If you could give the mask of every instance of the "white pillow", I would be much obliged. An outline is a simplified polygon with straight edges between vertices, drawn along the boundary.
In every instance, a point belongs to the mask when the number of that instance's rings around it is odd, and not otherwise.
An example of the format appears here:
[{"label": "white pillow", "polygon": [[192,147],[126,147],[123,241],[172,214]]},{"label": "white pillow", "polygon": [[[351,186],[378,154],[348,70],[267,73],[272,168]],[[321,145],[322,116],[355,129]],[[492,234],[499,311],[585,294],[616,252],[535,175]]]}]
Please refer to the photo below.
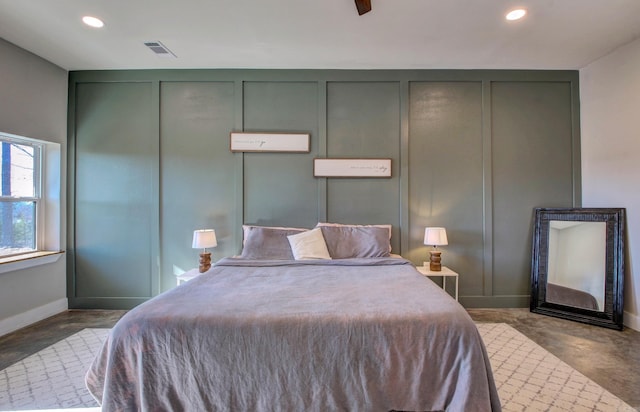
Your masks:
[{"label": "white pillow", "polygon": [[316,228],[311,230],[292,235],[287,236],[295,260],[326,259],[331,259],[327,247],[324,237],[320,228]]}]

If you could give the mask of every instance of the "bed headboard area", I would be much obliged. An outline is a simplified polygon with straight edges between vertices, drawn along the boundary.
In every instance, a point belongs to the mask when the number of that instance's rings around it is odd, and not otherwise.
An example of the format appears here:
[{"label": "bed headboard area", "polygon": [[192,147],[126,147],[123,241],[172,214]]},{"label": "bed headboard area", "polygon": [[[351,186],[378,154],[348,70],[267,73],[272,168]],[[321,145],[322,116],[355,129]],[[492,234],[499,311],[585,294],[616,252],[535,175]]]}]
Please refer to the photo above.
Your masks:
[{"label": "bed headboard area", "polygon": [[[460,300],[465,306],[527,307],[529,301],[530,249],[533,208],[544,206],[577,206],[580,197],[578,74],[573,71],[327,70],[144,70],[128,71],[71,72],[69,82],[68,296],[70,308],[129,308],[175,285],[175,275],[198,266],[198,251],[190,248],[193,229],[215,228],[218,245],[212,251],[213,261],[242,252],[243,225],[313,228],[320,222],[366,225],[391,225],[391,251],[419,264],[428,259],[428,247],[422,244],[425,226],[446,226],[449,244],[443,248],[442,263],[460,273]],[[252,132],[309,135],[308,151],[231,150],[230,132]],[[390,175],[324,177],[314,172],[314,159],[390,159]],[[366,167],[355,161],[353,169]]]}]

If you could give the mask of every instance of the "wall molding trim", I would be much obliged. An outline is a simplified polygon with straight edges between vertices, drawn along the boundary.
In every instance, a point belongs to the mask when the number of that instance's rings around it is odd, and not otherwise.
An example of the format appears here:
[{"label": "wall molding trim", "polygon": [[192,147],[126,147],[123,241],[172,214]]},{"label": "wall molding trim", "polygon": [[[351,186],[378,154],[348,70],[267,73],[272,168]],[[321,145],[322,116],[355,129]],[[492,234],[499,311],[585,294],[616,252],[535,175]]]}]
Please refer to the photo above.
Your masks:
[{"label": "wall molding trim", "polygon": [[0,337],[24,327],[25,327],[54,315],[68,310],[68,302],[67,298],[63,298],[10,317],[5,319],[0,320]]},{"label": "wall molding trim", "polygon": [[110,310],[130,310],[152,298],[154,296],[149,296],[145,297],[69,297],[69,307],[73,309],[97,309],[95,308]]}]

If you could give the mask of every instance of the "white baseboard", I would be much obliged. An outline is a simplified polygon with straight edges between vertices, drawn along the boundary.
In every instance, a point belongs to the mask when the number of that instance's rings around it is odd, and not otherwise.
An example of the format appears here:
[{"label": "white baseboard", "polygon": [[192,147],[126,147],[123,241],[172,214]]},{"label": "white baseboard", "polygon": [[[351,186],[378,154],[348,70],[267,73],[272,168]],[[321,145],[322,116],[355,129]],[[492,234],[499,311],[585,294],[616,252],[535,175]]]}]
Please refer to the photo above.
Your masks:
[{"label": "white baseboard", "polygon": [[637,331],[640,331],[640,316],[636,315],[630,313],[625,311],[623,315],[623,321],[624,325],[628,327]]},{"label": "white baseboard", "polygon": [[35,308],[8,318],[0,320],[0,336],[2,336],[29,325],[64,311],[68,310],[68,301],[66,297]]}]

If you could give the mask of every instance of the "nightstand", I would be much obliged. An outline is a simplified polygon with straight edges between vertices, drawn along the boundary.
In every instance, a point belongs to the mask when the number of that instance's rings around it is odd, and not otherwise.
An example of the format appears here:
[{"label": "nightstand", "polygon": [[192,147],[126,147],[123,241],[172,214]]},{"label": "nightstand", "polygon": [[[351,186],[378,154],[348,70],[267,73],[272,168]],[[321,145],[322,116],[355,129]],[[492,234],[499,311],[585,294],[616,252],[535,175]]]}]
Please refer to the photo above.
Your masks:
[{"label": "nightstand", "polygon": [[443,265],[441,271],[431,271],[428,266],[417,266],[416,269],[423,275],[429,277],[443,277],[443,283],[442,288],[446,290],[446,281],[448,277],[453,277],[455,280],[455,296],[456,302],[458,299],[458,273],[454,272],[449,268]]},{"label": "nightstand", "polygon": [[177,285],[179,285],[184,282],[186,282],[200,275],[199,269],[198,268],[194,268],[194,269],[189,270],[180,275],[176,276]]}]

